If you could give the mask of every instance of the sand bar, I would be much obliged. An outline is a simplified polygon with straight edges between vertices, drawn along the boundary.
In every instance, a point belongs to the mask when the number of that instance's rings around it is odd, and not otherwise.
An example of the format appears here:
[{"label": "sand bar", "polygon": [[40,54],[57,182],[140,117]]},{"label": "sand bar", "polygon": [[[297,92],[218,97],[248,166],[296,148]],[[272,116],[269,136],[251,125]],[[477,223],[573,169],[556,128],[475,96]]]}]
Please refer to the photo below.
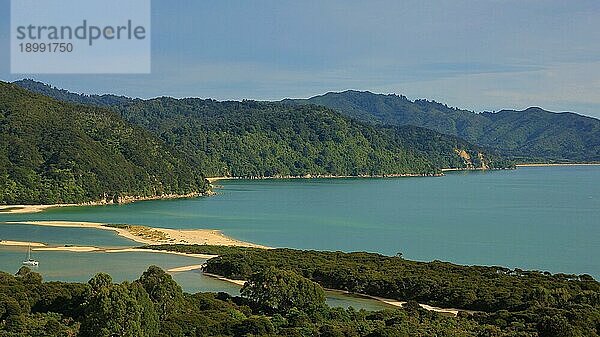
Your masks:
[{"label": "sand bar", "polygon": [[97,247],[87,246],[59,246],[55,247],[49,247],[35,248],[32,250],[37,251],[58,251],[77,252],[89,252],[102,251],[102,249]]},{"label": "sand bar", "polygon": [[180,252],[164,250],[158,250],[139,248],[127,248],[123,249],[115,249],[105,250],[106,253],[117,253],[136,252],[153,253],[168,254],[184,256],[196,258],[203,259],[207,260],[218,256],[219,255],[203,254],[197,254]]},{"label": "sand bar", "polygon": [[[449,308],[441,308],[419,303],[420,307],[429,311],[434,311],[434,312],[450,314],[454,316],[458,316],[459,309]],[[363,295],[369,298],[374,299],[387,304],[397,307],[402,307],[408,302],[391,299],[383,298],[375,296]]]},{"label": "sand bar", "polygon": [[237,280],[231,279],[215,274],[208,273],[204,272],[203,274],[210,277],[227,282],[238,285],[239,286],[245,286],[243,285],[247,282],[243,280]]},{"label": "sand bar", "polygon": [[23,246],[28,247],[26,246],[37,247],[43,247],[47,246],[43,243],[35,242],[9,241],[11,240],[0,240],[0,245],[7,246]]},{"label": "sand bar", "polygon": [[114,231],[119,235],[133,241],[149,245],[172,244],[188,244],[234,246],[261,248],[269,248],[269,247],[242,241],[231,238],[225,235],[219,230],[207,229],[180,230],[176,229],[155,228],[151,227],[131,225],[119,227],[110,227],[103,223],[85,222],[63,221],[16,221],[12,222],[4,222],[11,224],[23,224],[60,227],[66,227],[89,228]]},{"label": "sand bar", "polygon": [[169,272],[182,272],[196,270],[201,269],[203,265],[199,264],[195,265],[192,265],[179,267],[173,268],[166,270]]},{"label": "sand bar", "polygon": [[75,204],[57,204],[53,205],[0,205],[0,214],[17,214],[32,213],[36,213],[41,212],[50,208],[59,207],[63,207],[78,206]]}]

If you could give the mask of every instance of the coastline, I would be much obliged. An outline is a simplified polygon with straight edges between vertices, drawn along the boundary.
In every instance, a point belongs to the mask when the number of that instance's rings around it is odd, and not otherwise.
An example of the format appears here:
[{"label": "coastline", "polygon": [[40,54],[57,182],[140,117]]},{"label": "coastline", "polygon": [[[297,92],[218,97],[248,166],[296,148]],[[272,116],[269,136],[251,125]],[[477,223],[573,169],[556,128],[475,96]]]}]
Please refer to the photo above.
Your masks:
[{"label": "coastline", "polygon": [[480,168],[442,168],[441,170],[442,172],[457,171],[479,171],[498,170],[503,170],[508,168],[482,168],[478,167]]},{"label": "coastline", "polygon": [[221,245],[222,246],[233,246],[259,248],[271,248],[265,246],[234,239],[223,234],[220,230],[206,229],[179,230],[175,229],[156,228],[144,226],[130,225],[113,225],[101,223],[87,222],[61,221],[11,221],[4,224],[21,224],[45,226],[56,227],[66,227],[89,228],[114,231],[118,235],[136,242],[148,245],[175,244]]},{"label": "coastline", "polygon": [[[329,292],[336,293],[344,295],[350,295],[378,301],[394,307],[404,307],[402,306],[408,302],[362,294],[358,293],[354,293],[342,290],[325,288],[324,291]],[[441,308],[419,303],[420,307],[429,311],[457,316],[460,311],[472,312],[474,311],[461,310],[453,308]],[[210,277],[223,281],[231,283],[240,286],[244,286],[247,281],[241,280],[230,279],[220,275],[209,273],[203,272],[204,275]],[[193,268],[192,270],[196,269],[195,266],[188,266],[184,267],[175,268],[173,269],[178,269],[185,270],[186,267]]]},{"label": "coastline", "polygon": [[46,247],[46,244],[38,242],[30,242],[20,241],[4,240],[0,240],[0,246],[21,246],[25,247],[29,246],[34,247]]},{"label": "coastline", "polygon": [[[279,176],[281,175],[269,176],[241,177],[227,177],[223,176],[219,177],[214,177],[206,178],[211,184],[218,181],[223,180],[266,180],[289,179],[347,179],[351,178],[372,179],[392,178],[411,177],[439,177],[445,175],[442,173],[437,173],[419,174],[408,173],[404,174],[398,174],[376,175],[313,175],[295,176],[287,175]],[[441,169],[442,171],[445,169]]]},{"label": "coastline", "polygon": [[[81,206],[77,204],[53,204],[51,205],[0,205],[0,214],[17,214],[34,213],[38,213],[46,210],[50,208],[60,207],[64,207]],[[80,205],[83,206],[85,205]]]},{"label": "coastline", "polygon": [[204,196],[209,196],[215,193],[211,191],[201,193],[199,192],[184,194],[167,194],[158,196],[138,197],[124,196],[126,197],[120,197],[117,202],[104,200],[98,201],[93,201],[74,204],[75,203],[67,204],[58,204],[36,205],[0,205],[0,214],[16,214],[37,213],[42,212],[50,208],[65,207],[90,206],[102,206],[120,204],[127,204],[140,201],[163,200],[194,198]]},{"label": "coastline", "polygon": [[531,163],[527,164],[517,164],[514,166],[519,167],[543,167],[564,166],[600,166],[600,163]]},{"label": "coastline", "polygon": [[[217,194],[210,190],[202,193],[197,192],[186,194],[169,194],[157,196],[141,197],[121,197],[117,202],[104,200],[87,202],[74,204],[20,205],[0,205],[0,214],[16,214],[37,213],[42,212],[51,208],[66,207],[91,206],[101,206],[132,203],[140,201],[165,200],[193,198],[205,196],[211,196]],[[444,172],[455,171],[472,171],[495,170],[501,170],[505,168],[441,168],[441,173],[415,174],[410,173],[402,174],[374,175],[315,175],[293,176],[279,176],[233,177],[223,176],[206,178],[211,185],[221,180],[265,180],[288,179],[349,179],[353,178],[368,179],[400,178],[405,177],[440,177],[444,176]],[[588,164],[517,164],[516,167],[525,166],[546,166],[581,165],[600,165],[600,163],[592,163]]]}]

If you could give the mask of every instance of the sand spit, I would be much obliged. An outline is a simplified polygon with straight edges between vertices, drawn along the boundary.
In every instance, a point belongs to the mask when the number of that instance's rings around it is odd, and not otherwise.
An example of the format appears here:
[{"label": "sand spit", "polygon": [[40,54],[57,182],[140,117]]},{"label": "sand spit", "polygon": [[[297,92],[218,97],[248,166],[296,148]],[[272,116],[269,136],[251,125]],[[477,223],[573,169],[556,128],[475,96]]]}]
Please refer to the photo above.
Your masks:
[{"label": "sand spit", "polygon": [[192,265],[179,267],[168,269],[167,272],[183,272],[201,269],[203,265],[202,264],[198,264],[196,265]]},{"label": "sand spit", "polygon": [[12,241],[8,240],[0,240],[0,245],[5,246],[18,246],[29,247],[27,246],[36,247],[43,247],[47,246],[43,243],[35,242]]},{"label": "sand spit", "polygon": [[5,222],[11,224],[24,224],[44,226],[63,227],[89,228],[114,231],[119,235],[133,241],[149,245],[174,244],[188,244],[211,245],[233,246],[263,248],[269,248],[264,246],[234,239],[225,235],[220,230],[206,229],[180,230],[176,229],[155,228],[151,227],[132,225],[109,225],[101,223],[89,222],[61,221],[16,221],[14,222]]}]

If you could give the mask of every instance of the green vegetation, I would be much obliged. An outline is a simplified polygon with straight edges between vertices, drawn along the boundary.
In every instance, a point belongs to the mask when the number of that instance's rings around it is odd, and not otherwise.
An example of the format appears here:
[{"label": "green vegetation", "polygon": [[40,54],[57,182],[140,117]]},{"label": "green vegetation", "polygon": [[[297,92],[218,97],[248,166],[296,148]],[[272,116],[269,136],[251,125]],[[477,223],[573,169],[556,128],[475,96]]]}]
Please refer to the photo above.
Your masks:
[{"label": "green vegetation", "polygon": [[262,271],[251,275],[241,290],[242,296],[246,297],[253,301],[257,304],[266,306],[277,311],[288,311],[294,308],[307,308],[323,306],[325,303],[325,293],[322,287],[315,283],[291,271],[278,270],[273,267],[269,267]]},{"label": "green vegetation", "polygon": [[[350,336],[363,337],[405,336],[598,336],[590,319],[587,331],[572,325],[572,318],[567,319],[552,313],[537,326],[518,324],[502,328],[510,314],[502,313],[496,317],[470,316],[464,313],[456,317],[448,317],[421,309],[415,302],[409,302],[404,308],[370,312],[362,310],[331,308],[323,304],[322,289],[295,273],[269,268],[264,274],[253,275],[254,287],[259,287],[266,296],[234,297],[224,293],[184,293],[168,274],[157,267],[150,267],[137,281],[114,284],[108,274],[97,274],[87,284],[54,282],[43,282],[41,276],[23,267],[16,276],[0,272],[0,337],[62,337],[66,336],[97,337],[120,336],[125,337],[242,336],[297,336],[314,337]],[[271,301],[275,299],[285,299],[290,295],[294,301]],[[316,291],[305,294],[306,287]],[[481,322],[489,318],[490,323]],[[277,282],[271,282],[274,276]]]},{"label": "green vegetation", "polygon": [[[110,95],[90,96],[71,93],[29,80],[16,82],[30,90],[68,101],[110,107],[131,123],[149,130],[169,145],[185,154],[208,176],[263,177],[285,176],[326,175],[340,176],[412,174],[438,174],[440,168],[466,168],[486,166],[494,168],[511,167],[512,163],[457,138],[432,131],[413,127],[382,127],[356,121],[326,108],[313,106],[295,107],[278,103],[248,101],[236,102],[232,101],[220,102],[213,100],[160,98],[149,100],[129,99]],[[456,150],[465,150],[473,160],[469,163],[458,156]]]},{"label": "green vegetation", "polygon": [[15,85],[0,82],[0,204],[36,204],[77,203],[93,201],[116,201],[128,197],[149,197],[167,194],[185,194],[206,191],[208,185],[201,173],[180,155],[146,131],[130,125],[112,111],[95,107],[76,105],[57,101],[38,94],[34,94]]},{"label": "green vegetation", "polygon": [[471,143],[493,150],[522,162],[530,161],[537,162],[600,162],[600,120],[571,113],[554,113],[538,108],[530,108],[523,111],[505,110],[494,113],[476,113],[451,107],[432,101],[422,100],[410,101],[405,96],[376,94],[351,90],[338,93],[329,93],[308,99],[284,100],[284,104],[295,105],[315,104],[328,107],[353,118],[374,124],[397,125],[412,125],[422,127],[446,134],[457,136]]},{"label": "green vegetation", "polygon": [[159,98],[154,100],[137,102],[121,110],[122,115],[131,122],[162,136],[166,142],[188,154],[202,166],[208,176],[261,177],[319,175],[339,175],[432,174],[438,172],[431,162],[393,141],[391,135],[346,118],[328,109],[311,107],[287,108],[277,104],[248,101],[240,102],[217,102],[212,100]]},{"label": "green vegetation", "polygon": [[534,271],[512,270],[500,267],[463,266],[437,261],[427,263],[405,260],[399,256],[391,257],[370,253],[350,253],[294,250],[290,249],[262,249],[191,245],[164,245],[146,247],[152,249],[164,249],[192,253],[202,253],[219,254],[217,258],[210,259],[205,266],[205,271],[234,279],[249,280],[256,274],[274,268],[293,272],[317,283],[323,287],[406,301],[415,301],[441,307],[449,307],[479,311],[469,317],[481,324],[490,324],[505,332],[554,331],[546,336],[558,336],[556,331],[563,329],[570,331],[566,336],[598,336],[600,324],[600,283],[588,275],[552,274]]}]

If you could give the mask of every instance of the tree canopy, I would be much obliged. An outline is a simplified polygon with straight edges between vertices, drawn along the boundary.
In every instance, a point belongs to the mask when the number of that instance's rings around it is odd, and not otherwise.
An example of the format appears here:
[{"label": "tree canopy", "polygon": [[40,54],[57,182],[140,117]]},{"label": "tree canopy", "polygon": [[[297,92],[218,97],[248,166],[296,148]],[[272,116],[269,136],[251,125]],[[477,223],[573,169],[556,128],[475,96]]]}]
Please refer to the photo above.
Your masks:
[{"label": "tree canopy", "polygon": [[[164,97],[149,100],[133,99],[111,95],[79,95],[30,80],[16,82],[26,88],[61,100],[109,108],[119,113],[124,119],[153,133],[166,143],[184,153],[208,176],[260,177],[320,175],[350,175],[434,174],[440,172],[440,168],[499,168],[512,167],[511,163],[492,152],[455,137],[416,127],[388,127],[361,122],[321,106],[293,106],[276,102],[230,101],[219,102],[211,99],[176,99]],[[462,152],[468,155],[461,157]]]},{"label": "tree canopy", "polygon": [[292,271],[278,270],[273,267],[269,267],[262,271],[256,273],[251,276],[241,290],[241,294],[257,303],[264,305],[277,311],[287,311],[293,308],[305,308],[321,306],[325,304],[325,293],[321,286],[314,282],[299,275]]},{"label": "tree canopy", "polygon": [[111,111],[97,107],[77,105],[57,101],[41,95],[32,93],[15,85],[0,82],[0,204],[34,204],[79,203],[91,201],[117,201],[125,197],[147,197],[176,194],[202,193],[209,187],[198,167],[193,167],[186,158],[146,131],[133,126]]}]

